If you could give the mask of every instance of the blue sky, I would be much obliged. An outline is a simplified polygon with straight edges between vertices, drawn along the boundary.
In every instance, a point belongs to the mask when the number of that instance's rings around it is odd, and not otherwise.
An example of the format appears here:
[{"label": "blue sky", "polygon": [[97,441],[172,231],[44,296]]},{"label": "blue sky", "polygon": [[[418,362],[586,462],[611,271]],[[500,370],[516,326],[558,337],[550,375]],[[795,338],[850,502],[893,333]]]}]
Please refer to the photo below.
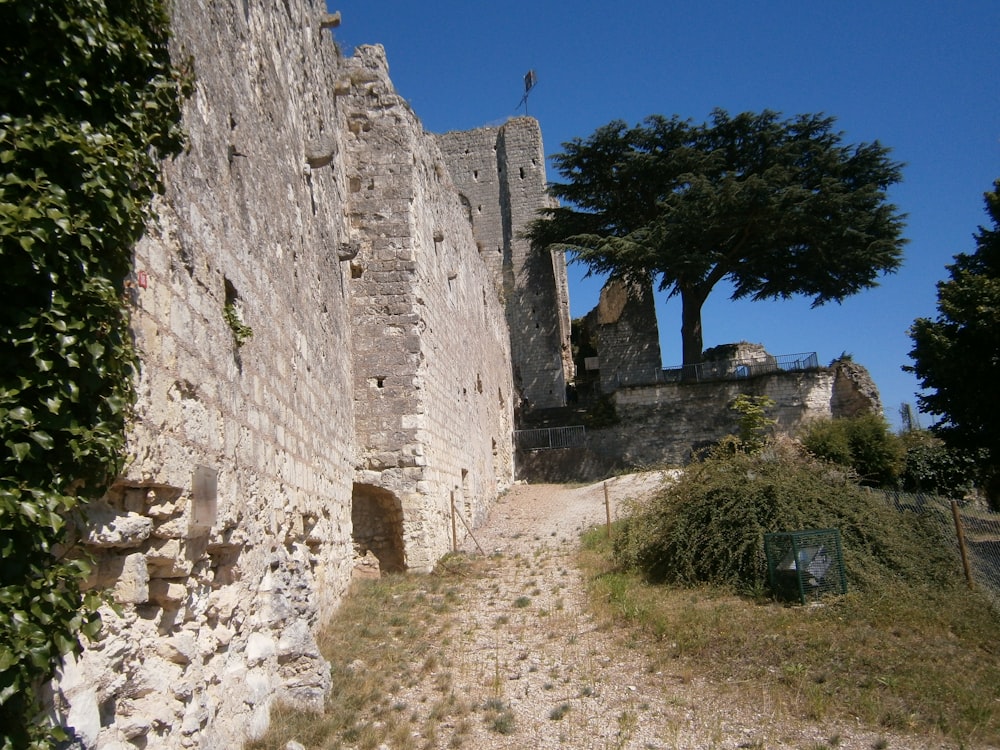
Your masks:
[{"label": "blue sky", "polygon": [[[936,317],[936,286],[955,254],[976,249],[972,235],[986,220],[982,196],[1000,176],[1000,4],[997,0],[870,0],[866,2],[724,1],[559,2],[514,0],[502,3],[447,0],[425,3],[397,0],[346,0],[330,5],[344,17],[335,37],[347,53],[359,44],[384,44],[394,84],[431,133],[493,125],[519,113],[525,72],[535,70],[539,81],[529,98],[527,112],[540,121],[547,156],[559,151],[561,144],[618,118],[632,124],[653,113],[705,121],[715,106],[734,113],[770,109],[789,115],[821,112],[834,117],[847,142],[881,141],[904,166],[904,181],[891,190],[891,200],[908,215],[904,266],[877,287],[837,304],[811,309],[807,299],[765,303],[731,302],[725,287],[717,288],[702,311],[706,347],[741,340],[763,343],[773,355],[816,351],[824,364],[846,352],[870,371],[881,392],[887,418],[897,426],[899,404],[916,401],[917,381],[899,368],[910,363],[907,329],[916,317]],[[680,304],[659,294],[658,311],[664,365],[680,364]],[[600,282],[584,278],[584,266],[570,266],[572,316],[579,317],[596,305]],[[550,166],[549,181],[559,179]]]}]

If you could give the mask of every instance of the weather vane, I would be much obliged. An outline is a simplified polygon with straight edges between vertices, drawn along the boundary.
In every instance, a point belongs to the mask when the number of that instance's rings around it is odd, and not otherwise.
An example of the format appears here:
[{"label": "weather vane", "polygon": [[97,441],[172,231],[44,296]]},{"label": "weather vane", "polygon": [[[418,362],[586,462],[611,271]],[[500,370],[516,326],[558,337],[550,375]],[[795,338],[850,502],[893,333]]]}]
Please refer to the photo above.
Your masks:
[{"label": "weather vane", "polygon": [[517,109],[523,104],[525,109],[525,114],[528,115],[528,97],[530,92],[536,84],[537,80],[536,74],[534,70],[529,70],[524,76],[524,93]]}]

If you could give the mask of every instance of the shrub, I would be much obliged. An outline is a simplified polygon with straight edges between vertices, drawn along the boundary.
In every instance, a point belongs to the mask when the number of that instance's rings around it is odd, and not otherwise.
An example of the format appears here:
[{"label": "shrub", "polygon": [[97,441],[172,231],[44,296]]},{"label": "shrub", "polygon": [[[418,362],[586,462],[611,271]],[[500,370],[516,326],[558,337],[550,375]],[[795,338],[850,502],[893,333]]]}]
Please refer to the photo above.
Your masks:
[{"label": "shrub", "polygon": [[758,454],[715,455],[690,467],[676,483],[664,487],[653,499],[631,506],[614,545],[617,563],[639,569],[652,581],[686,584],[712,583],[727,586],[743,593],[758,593],[766,586],[767,570],[763,541],[766,532],[838,527],[842,536],[849,585],[871,590],[902,578],[915,583],[943,585],[953,561],[928,520],[914,514],[900,514],[861,489],[840,468],[807,456],[792,445],[778,444]]},{"label": "shrub", "polygon": [[585,426],[590,429],[598,429],[613,426],[619,423],[619,418],[616,411],[615,403],[612,397],[607,395],[602,395],[587,411],[582,418]]},{"label": "shrub", "polygon": [[739,414],[739,432],[738,439],[740,448],[749,453],[756,453],[762,450],[767,445],[770,433],[776,421],[766,416],[767,410],[775,406],[774,400],[766,396],[751,396],[744,394],[739,394],[729,406]]},{"label": "shrub", "polygon": [[902,434],[901,439],[906,449],[903,468],[900,478],[901,488],[909,492],[928,492],[956,498],[963,497],[973,490],[978,476],[977,457],[974,453],[947,447],[942,440],[925,430],[915,430]]},{"label": "shrub", "polygon": [[873,414],[865,414],[858,417],[815,421],[808,426],[802,440],[807,449],[818,457],[852,469],[864,484],[872,486],[894,487],[903,469],[905,449],[900,439],[891,432],[888,424],[883,417]]}]

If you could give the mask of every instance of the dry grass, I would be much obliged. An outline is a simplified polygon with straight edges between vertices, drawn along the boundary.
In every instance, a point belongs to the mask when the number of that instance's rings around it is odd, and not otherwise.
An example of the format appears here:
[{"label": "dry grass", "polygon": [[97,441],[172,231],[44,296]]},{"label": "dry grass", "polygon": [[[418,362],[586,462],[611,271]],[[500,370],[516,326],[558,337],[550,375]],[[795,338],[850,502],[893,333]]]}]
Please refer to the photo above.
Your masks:
[{"label": "dry grass", "polygon": [[644,649],[650,669],[686,682],[700,678],[740,687],[741,693],[766,695],[793,719],[812,722],[855,720],[886,731],[932,735],[972,745],[1000,744],[1000,620],[982,598],[962,589],[899,588],[879,595],[852,593],[809,607],[791,607],[769,601],[737,597],[719,588],[686,588],[651,585],[612,566],[610,546],[602,532],[588,534],[581,560],[591,582],[591,602],[608,622],[627,626],[625,632],[633,647]]},{"label": "dry grass", "polygon": [[[541,556],[509,557],[501,561],[513,580],[500,589],[500,560],[448,557],[431,576],[392,576],[356,586],[319,639],[331,667],[333,686],[323,715],[305,714],[276,706],[269,735],[249,748],[281,750],[293,739],[308,748],[399,749],[507,746],[517,739],[543,747],[635,747],[656,712],[666,747],[682,747],[683,717],[708,684],[724,705],[750,701],[778,733],[762,728],[744,736],[742,747],[771,747],[782,726],[823,725],[826,733],[794,746],[811,750],[862,746],[840,736],[863,724],[875,733],[863,747],[903,747],[877,737],[907,734],[941,738],[941,745],[975,747],[1000,744],[1000,624],[980,599],[965,592],[900,590],[891,596],[871,597],[854,593],[816,607],[790,607],[735,596],[715,588],[687,589],[648,585],[613,568],[603,530],[587,536],[579,558],[590,584],[591,606],[600,618],[583,632],[577,617],[562,607],[558,573],[562,560],[552,564],[548,580],[539,575]],[[522,632],[533,632],[560,651],[592,637],[594,624],[608,641],[621,639],[637,656],[636,684],[642,671],[664,689],[596,716],[597,698],[613,689],[596,652],[583,649],[572,662],[529,661],[532,652],[468,651],[471,632],[489,632],[488,643],[520,642]],[[541,723],[512,703],[512,691],[532,681]],[[489,616],[470,622],[458,616],[493,598]],[[727,736],[721,728],[704,746],[722,746]],[[610,728],[598,746],[596,728]],[[532,594],[521,606],[521,590]]]},{"label": "dry grass", "polygon": [[[318,640],[321,651],[331,664],[332,687],[322,714],[305,713],[286,706],[273,708],[270,730],[264,738],[247,746],[251,750],[283,750],[289,740],[295,740],[311,750],[348,746],[362,750],[386,745],[402,750],[438,745],[443,731],[449,732],[448,746],[461,748],[471,715],[478,710],[501,731],[510,730],[512,718],[486,707],[473,706],[453,691],[448,645],[451,636],[449,612],[462,603],[461,586],[463,579],[482,575],[482,564],[460,557],[447,557],[430,576],[390,575],[376,581],[361,581],[353,587],[337,615],[321,633]],[[435,686],[436,698],[413,706],[395,701],[392,695],[429,677]]]}]

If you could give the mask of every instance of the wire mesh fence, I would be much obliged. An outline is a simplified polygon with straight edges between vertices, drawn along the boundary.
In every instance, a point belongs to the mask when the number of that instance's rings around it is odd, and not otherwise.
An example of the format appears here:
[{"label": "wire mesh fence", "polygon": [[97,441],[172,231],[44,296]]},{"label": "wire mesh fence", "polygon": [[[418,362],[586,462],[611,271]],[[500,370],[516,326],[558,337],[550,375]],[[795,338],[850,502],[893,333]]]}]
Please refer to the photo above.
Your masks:
[{"label": "wire mesh fence", "polygon": [[934,495],[905,493],[881,490],[872,490],[901,512],[919,512],[925,514],[940,527],[943,541],[955,548],[962,565],[956,565],[955,576],[967,576],[973,587],[987,595],[1000,611],[1000,515],[978,504],[965,504]]}]

